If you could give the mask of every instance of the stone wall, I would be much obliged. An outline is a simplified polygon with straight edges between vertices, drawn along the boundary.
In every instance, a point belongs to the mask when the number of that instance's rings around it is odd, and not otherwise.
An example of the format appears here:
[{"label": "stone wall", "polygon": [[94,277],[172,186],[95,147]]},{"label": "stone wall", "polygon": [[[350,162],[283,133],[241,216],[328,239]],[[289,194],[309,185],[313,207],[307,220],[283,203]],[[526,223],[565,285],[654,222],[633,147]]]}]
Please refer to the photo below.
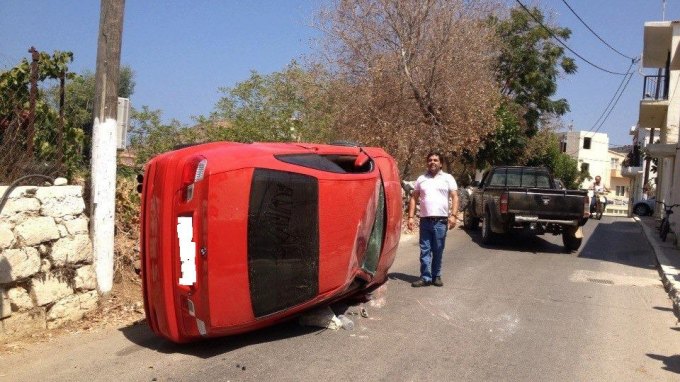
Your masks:
[{"label": "stone wall", "polygon": [[[28,186],[15,188],[0,213],[0,337],[23,335],[38,329],[58,327],[68,321],[81,319],[84,314],[97,306],[98,297],[91,245],[81,186],[62,185],[47,187]],[[4,194],[7,188],[0,185],[0,197]]]}]

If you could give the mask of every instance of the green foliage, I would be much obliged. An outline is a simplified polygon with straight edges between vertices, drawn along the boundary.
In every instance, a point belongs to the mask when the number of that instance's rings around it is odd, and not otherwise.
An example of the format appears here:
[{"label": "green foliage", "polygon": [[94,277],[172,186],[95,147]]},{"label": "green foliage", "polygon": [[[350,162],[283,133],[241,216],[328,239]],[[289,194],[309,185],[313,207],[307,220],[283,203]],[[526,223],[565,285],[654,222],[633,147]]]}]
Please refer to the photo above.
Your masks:
[{"label": "green foliage", "polygon": [[528,141],[527,152],[522,160],[524,165],[531,166],[542,166],[546,167],[552,172],[554,177],[561,179],[568,189],[575,189],[579,188],[581,183],[587,175],[580,172],[577,160],[565,153],[561,152],[559,138],[554,132],[547,130],[542,130],[538,134]]},{"label": "green foliage", "polygon": [[[265,75],[253,71],[248,79],[231,87],[223,87],[219,89],[223,96],[216,105],[215,110],[208,119],[199,120],[208,133],[207,140],[215,140],[219,139],[244,142],[259,141],[302,141],[323,139],[328,136],[330,121],[321,93],[323,86],[312,71],[306,71],[294,61],[282,71]],[[228,121],[228,126],[224,126],[224,121]],[[214,125],[222,123],[222,128]]]},{"label": "green foliage", "polygon": [[151,110],[148,106],[144,106],[139,110],[132,110],[129,129],[130,147],[136,154],[136,160],[138,164],[143,164],[153,157],[161,153],[169,151],[179,145],[193,142],[193,137],[190,130],[176,120],[166,124],[161,121],[161,110]]},{"label": "green foliage", "polygon": [[474,163],[477,168],[485,168],[496,165],[516,165],[521,158],[526,148],[528,137],[523,133],[523,128],[516,111],[517,105],[513,103],[505,102],[499,106],[496,112],[497,117],[499,121],[499,126],[493,134],[484,140],[476,155],[472,155],[470,150],[465,151],[464,158],[467,162]]},{"label": "green foliage", "polygon": [[[533,17],[518,6],[510,10],[510,17],[502,20],[494,16],[490,18],[490,25],[495,28],[501,43],[501,51],[498,64],[498,79],[502,87],[502,93],[524,109],[522,116],[526,124],[527,134],[531,136],[538,130],[540,119],[545,113],[557,115],[562,115],[569,111],[568,103],[565,99],[551,100],[557,89],[557,79],[560,74],[560,68],[566,74],[574,74],[577,69],[574,60],[564,55],[564,48],[556,43],[551,36],[555,35],[565,42],[571,35],[570,29],[547,25],[541,9],[534,7],[529,9]],[[533,19],[539,20],[551,31],[549,32]]]}]

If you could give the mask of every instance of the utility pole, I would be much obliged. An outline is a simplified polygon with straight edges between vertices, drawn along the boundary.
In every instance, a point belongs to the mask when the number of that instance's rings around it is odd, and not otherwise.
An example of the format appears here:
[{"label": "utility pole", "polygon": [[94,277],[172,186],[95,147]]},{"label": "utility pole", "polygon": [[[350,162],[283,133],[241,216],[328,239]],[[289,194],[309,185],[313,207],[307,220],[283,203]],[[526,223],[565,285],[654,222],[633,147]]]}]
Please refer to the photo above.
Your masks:
[{"label": "utility pole", "polygon": [[95,95],[92,136],[91,175],[91,233],[99,294],[105,295],[111,291],[113,280],[114,236],[115,216],[116,164],[117,93],[119,78],[124,8],[125,0],[101,0],[100,19],[95,80]]}]

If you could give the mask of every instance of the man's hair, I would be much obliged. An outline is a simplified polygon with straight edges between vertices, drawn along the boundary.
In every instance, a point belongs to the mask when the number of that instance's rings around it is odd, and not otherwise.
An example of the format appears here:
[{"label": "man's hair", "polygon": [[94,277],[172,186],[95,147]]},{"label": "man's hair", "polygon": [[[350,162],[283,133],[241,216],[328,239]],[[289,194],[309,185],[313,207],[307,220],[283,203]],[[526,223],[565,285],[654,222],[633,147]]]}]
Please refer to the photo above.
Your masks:
[{"label": "man's hair", "polygon": [[442,161],[442,156],[440,152],[435,151],[431,151],[427,154],[426,158],[426,162],[432,156],[437,156],[440,162]]}]

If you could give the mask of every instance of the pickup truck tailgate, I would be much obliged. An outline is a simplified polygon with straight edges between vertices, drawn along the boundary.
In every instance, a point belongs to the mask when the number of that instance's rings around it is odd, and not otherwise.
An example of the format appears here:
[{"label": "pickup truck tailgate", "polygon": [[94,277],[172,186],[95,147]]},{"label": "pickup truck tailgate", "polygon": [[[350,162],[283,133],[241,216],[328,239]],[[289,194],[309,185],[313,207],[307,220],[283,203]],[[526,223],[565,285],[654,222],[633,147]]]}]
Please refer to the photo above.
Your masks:
[{"label": "pickup truck tailgate", "polygon": [[542,219],[550,219],[571,220],[583,217],[584,211],[584,198],[588,198],[586,191],[564,190],[552,190],[527,188],[521,191],[515,190],[508,190],[508,213],[517,215],[536,216]]}]

